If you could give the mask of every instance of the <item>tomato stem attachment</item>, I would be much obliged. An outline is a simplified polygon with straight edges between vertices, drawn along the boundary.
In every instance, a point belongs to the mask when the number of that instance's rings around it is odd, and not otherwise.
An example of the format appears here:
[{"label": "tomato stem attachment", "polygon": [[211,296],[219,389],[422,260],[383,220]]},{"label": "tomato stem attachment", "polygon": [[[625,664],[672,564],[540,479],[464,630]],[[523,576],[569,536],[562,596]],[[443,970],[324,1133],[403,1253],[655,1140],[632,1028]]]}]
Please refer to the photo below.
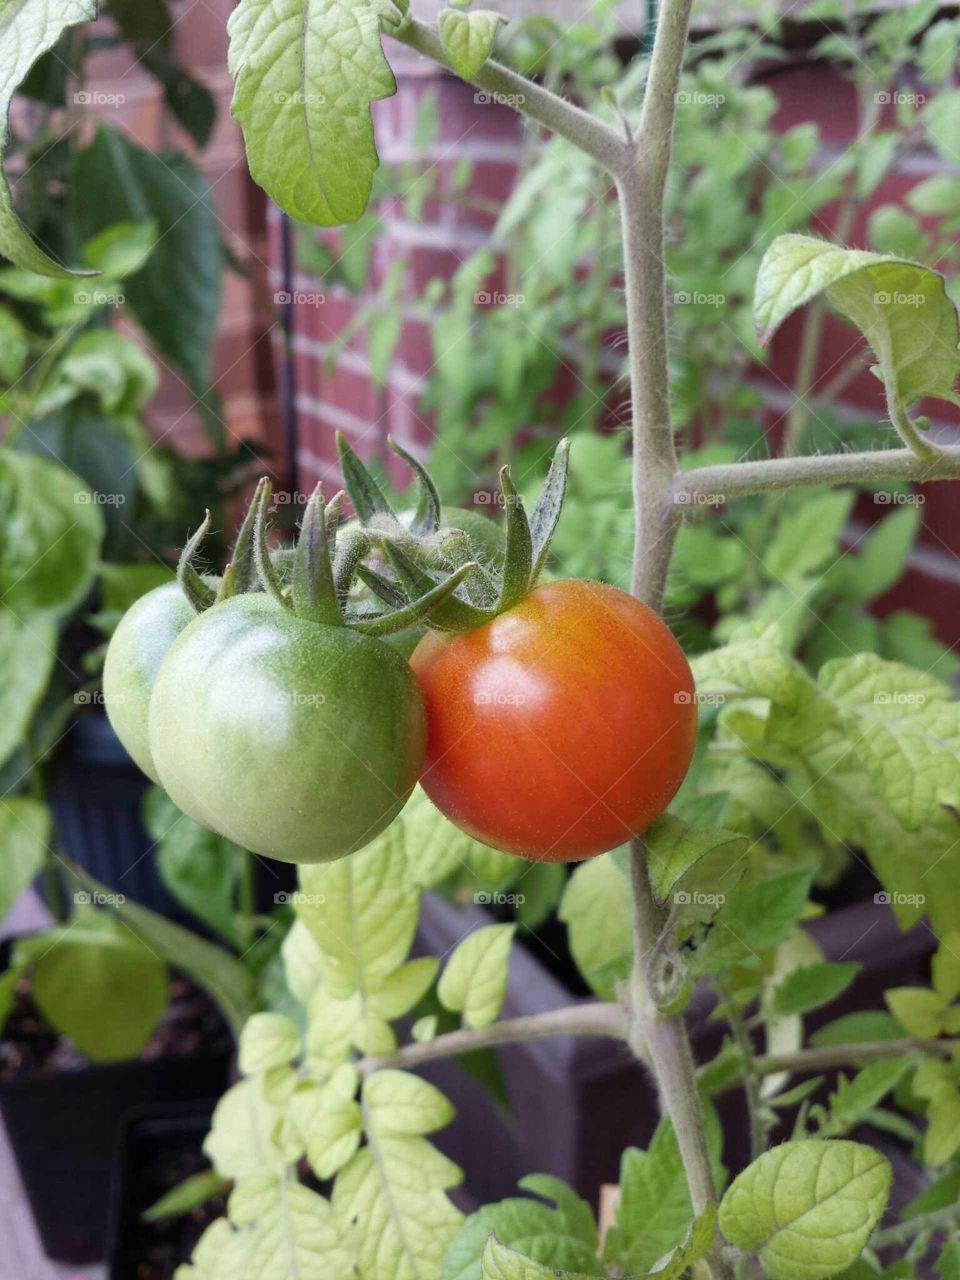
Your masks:
[{"label": "tomato stem attachment", "polygon": [[318,483],[307,504],[297,543],[293,569],[292,594],[293,611],[299,616],[327,625],[342,625],[343,615],[338,598],[326,529],[326,512],[324,504],[322,485]]},{"label": "tomato stem attachment", "polygon": [[267,515],[272,494],[272,485],[265,478],[258,487],[257,494],[254,501],[255,509],[254,547],[257,569],[265,590],[285,609],[292,609],[291,601],[283,591],[276,567],[270,556],[267,540]]},{"label": "tomato stem attachment", "polygon": [[206,510],[204,520],[184,546],[178,563],[177,576],[180,586],[191,605],[198,614],[212,606],[216,601],[216,592],[204,581],[195,568],[193,562],[200,546],[209,530],[211,520],[210,511]]}]

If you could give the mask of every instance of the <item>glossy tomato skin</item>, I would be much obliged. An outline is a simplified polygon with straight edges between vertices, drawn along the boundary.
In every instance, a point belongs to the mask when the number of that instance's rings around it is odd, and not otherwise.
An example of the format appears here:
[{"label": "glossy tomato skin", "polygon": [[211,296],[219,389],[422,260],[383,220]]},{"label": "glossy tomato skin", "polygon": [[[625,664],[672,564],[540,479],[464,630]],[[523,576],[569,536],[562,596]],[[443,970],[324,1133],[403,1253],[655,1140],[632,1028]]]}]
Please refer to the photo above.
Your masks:
[{"label": "glossy tomato skin", "polygon": [[155,782],[159,781],[148,740],[148,710],[153,688],[161,662],[178,636],[197,615],[175,580],[148,592],[133,604],[120,621],[109,643],[104,663],[103,686],[105,708],[112,727],[126,750],[141,770]]},{"label": "glossy tomato skin", "polygon": [[604,583],[565,579],[536,587],[519,605],[473,631],[456,635],[431,633],[420,643],[411,660],[427,705],[428,747],[421,783],[439,810],[481,842],[535,861],[576,861],[610,850],[645,828],[665,810],[686,774],[695,746],[697,719],[692,676],[679,645],[663,622],[639,601]]},{"label": "glossy tomato skin", "polygon": [[148,713],[150,744],[161,783],[178,806],[198,822],[258,854],[296,863],[331,861],[365,846],[399,814],[418,778],[427,734],[422,699],[407,662],[388,645],[343,627],[322,625],[296,616],[262,592],[234,597],[205,612],[187,627],[163,660]]}]

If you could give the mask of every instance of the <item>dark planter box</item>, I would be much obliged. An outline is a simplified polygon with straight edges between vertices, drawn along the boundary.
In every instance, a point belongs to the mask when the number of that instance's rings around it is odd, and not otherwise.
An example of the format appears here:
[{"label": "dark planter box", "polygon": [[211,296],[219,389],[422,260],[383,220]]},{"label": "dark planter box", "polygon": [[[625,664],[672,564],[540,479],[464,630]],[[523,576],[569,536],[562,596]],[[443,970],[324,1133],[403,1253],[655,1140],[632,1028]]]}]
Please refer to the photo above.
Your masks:
[{"label": "dark planter box", "polygon": [[202,1155],[202,1145],[210,1127],[215,1097],[205,1102],[151,1106],[129,1113],[123,1124],[114,1165],[108,1259],[108,1280],[139,1280],[145,1263],[151,1262],[172,1273],[178,1264],[188,1260],[199,1237],[216,1212],[201,1211],[152,1226],[143,1223],[141,1214],[174,1186],[207,1165]]},{"label": "dark planter box", "polygon": [[[515,1194],[518,1178],[535,1171],[559,1176],[594,1203],[600,1184],[618,1182],[620,1156],[626,1145],[646,1145],[658,1119],[658,1105],[652,1080],[620,1044],[607,1039],[564,1037],[503,1047],[498,1051],[510,1104],[509,1115],[497,1106],[481,1085],[452,1062],[431,1063],[424,1071],[455,1103],[458,1117],[439,1137],[443,1150],[466,1170],[469,1193],[484,1203]],[[883,1007],[883,991],[889,986],[927,981],[927,959],[935,944],[930,931],[921,925],[904,935],[887,907],[870,900],[834,912],[807,926],[831,960],[859,961],[864,969],[842,1000],[831,1006],[823,1022],[855,1009]],[[503,1018],[526,1015],[569,1005],[577,1000],[524,946],[515,946]],[[422,950],[443,956],[462,937],[491,918],[481,907],[459,910],[434,895],[423,896],[419,936]],[[699,990],[688,1008],[687,1017],[698,1061],[705,1061],[720,1048],[724,1027],[707,1019],[713,1004],[707,990]],[[720,1098],[730,1163],[747,1162],[744,1117],[739,1090]]]},{"label": "dark planter box", "polygon": [[0,1109],[46,1254],[53,1260],[82,1265],[105,1258],[112,1168],[124,1117],[146,1105],[218,1097],[228,1086],[231,1056],[227,1052],[196,1057],[172,1056],[151,1061],[94,1066],[71,1072],[27,1075],[0,1086]]}]

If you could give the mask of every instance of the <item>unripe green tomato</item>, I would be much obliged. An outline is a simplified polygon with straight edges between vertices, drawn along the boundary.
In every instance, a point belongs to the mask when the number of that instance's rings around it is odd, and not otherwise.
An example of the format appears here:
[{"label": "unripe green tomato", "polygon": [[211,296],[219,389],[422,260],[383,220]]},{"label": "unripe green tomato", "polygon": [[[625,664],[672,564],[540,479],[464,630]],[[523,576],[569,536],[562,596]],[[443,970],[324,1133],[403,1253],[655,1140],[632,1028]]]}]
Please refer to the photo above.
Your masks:
[{"label": "unripe green tomato", "polygon": [[233,597],[196,617],[175,641],[161,665],[149,706],[149,746],[162,784],[176,805],[198,822],[256,853],[295,863],[329,862],[359,849],[376,837],[399,813],[417,782],[425,748],[426,724],[422,697],[406,660],[391,646],[345,627],[324,625],[299,617],[262,592]]},{"label": "unripe green tomato", "polygon": [[149,703],[160,664],[176,638],[197,615],[177,582],[173,581],[148,592],[135,602],[123,616],[108,645],[103,672],[103,689],[105,706],[109,722],[126,750],[141,770],[155,782],[159,781],[149,745],[147,724]]}]

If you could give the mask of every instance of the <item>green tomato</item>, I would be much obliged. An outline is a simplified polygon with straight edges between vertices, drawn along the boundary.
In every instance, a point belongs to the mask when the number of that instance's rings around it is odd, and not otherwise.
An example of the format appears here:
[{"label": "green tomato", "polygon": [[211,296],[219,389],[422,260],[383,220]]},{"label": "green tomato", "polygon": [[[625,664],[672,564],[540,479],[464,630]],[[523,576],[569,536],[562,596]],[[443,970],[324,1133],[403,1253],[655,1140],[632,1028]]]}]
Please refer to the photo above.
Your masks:
[{"label": "green tomato", "polygon": [[149,744],[161,782],[175,804],[196,821],[256,853],[296,863],[328,862],[362,848],[390,824],[405,804],[417,780],[425,751],[426,723],[422,698],[409,666],[398,652],[383,642],[343,627],[323,625],[297,616],[264,593],[233,597],[198,616],[172,645],[158,672],[149,712]]},{"label": "green tomato", "polygon": [[159,779],[148,741],[148,711],[150,699],[161,662],[178,636],[197,616],[177,582],[173,581],[148,592],[135,602],[122,618],[108,644],[103,673],[103,689],[106,712],[110,723],[121,742],[138,767],[156,783]]}]

